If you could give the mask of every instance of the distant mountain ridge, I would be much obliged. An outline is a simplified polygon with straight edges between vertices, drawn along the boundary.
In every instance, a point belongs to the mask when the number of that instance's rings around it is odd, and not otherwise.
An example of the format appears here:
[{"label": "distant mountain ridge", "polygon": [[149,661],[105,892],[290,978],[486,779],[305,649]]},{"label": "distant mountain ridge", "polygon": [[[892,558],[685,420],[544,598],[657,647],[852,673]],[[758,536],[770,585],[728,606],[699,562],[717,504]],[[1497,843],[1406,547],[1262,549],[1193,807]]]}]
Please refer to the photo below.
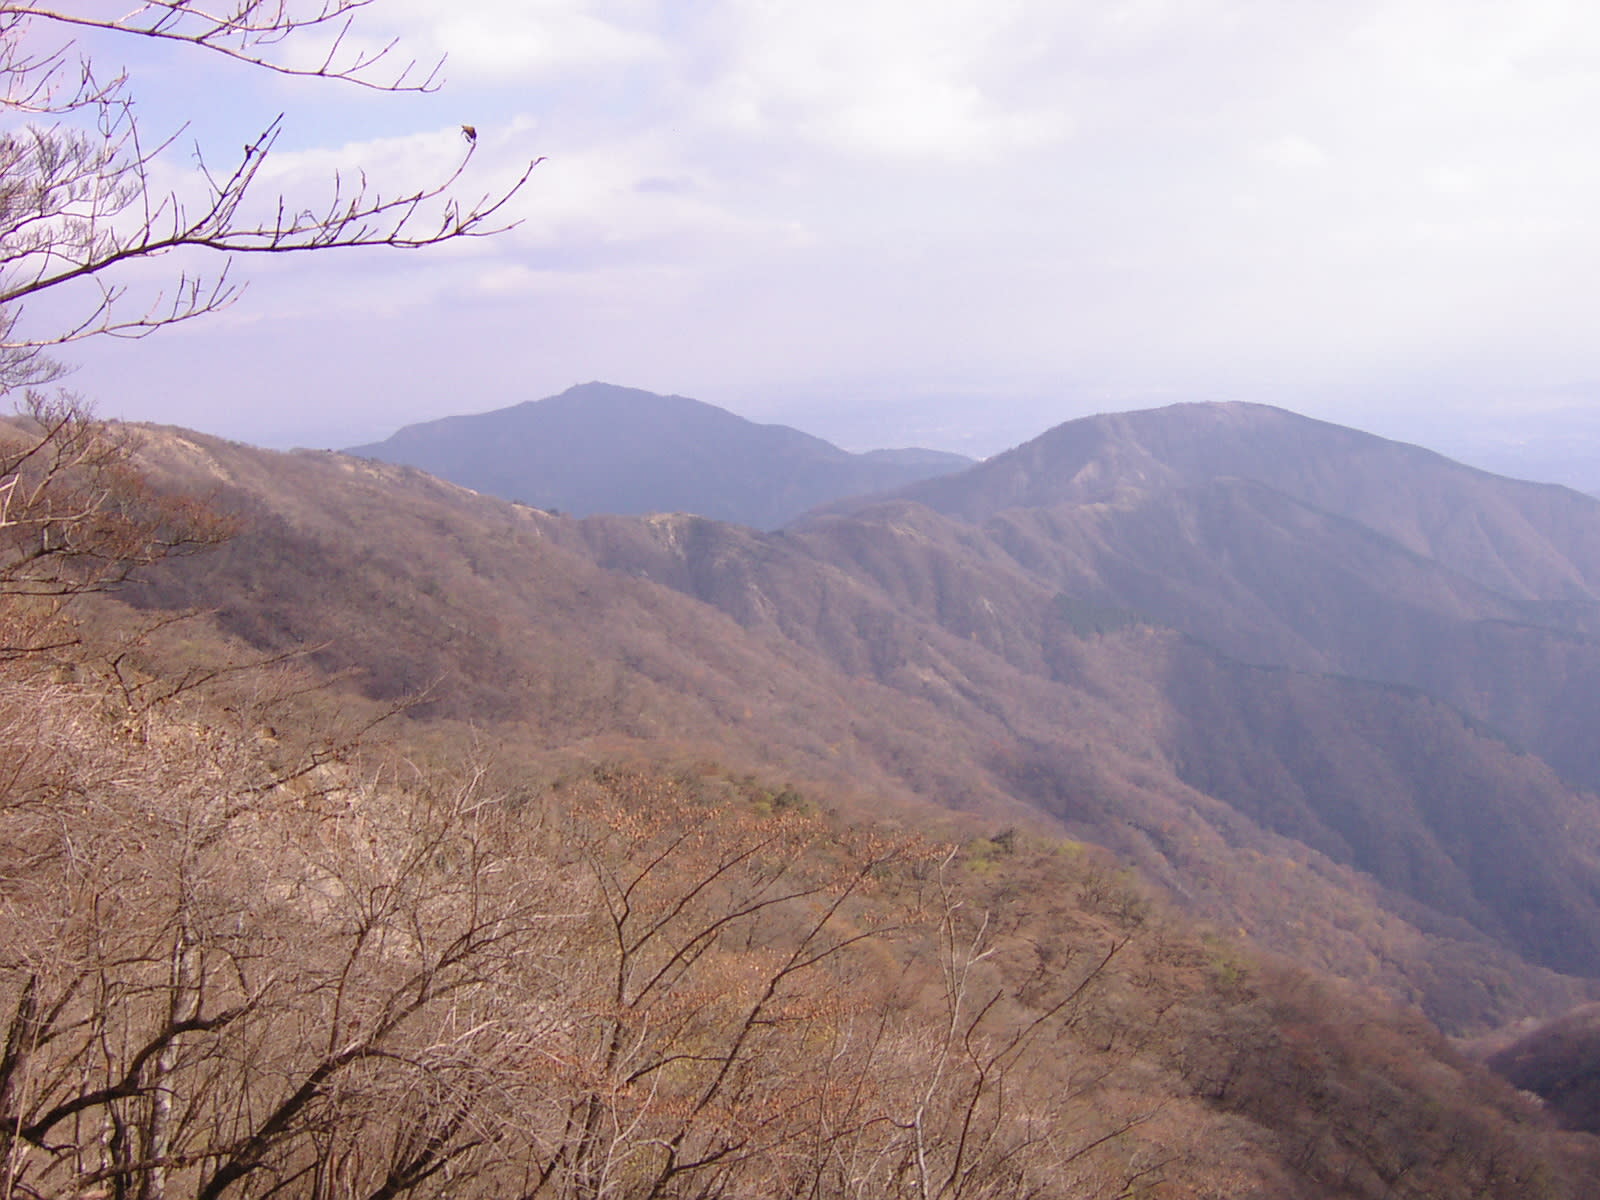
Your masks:
[{"label": "distant mountain ridge", "polygon": [[911,484],[896,494],[970,521],[984,521],[1007,509],[1095,504],[1132,505],[1140,498],[1239,477],[1261,483],[1300,503],[1358,522],[1412,551],[1510,596],[1549,604],[1554,596],[1600,606],[1600,528],[1590,518],[1600,510],[1595,498],[1561,486],[1511,480],[1455,462],[1428,450],[1257,403],[1178,404],[1166,408],[1090,417],[1066,423],[955,478]]},{"label": "distant mountain ridge", "polygon": [[685,512],[763,529],[777,528],[812,508],[844,497],[881,491],[969,466],[973,461],[958,454],[922,449],[880,450],[857,455],[788,426],[754,423],[721,408],[686,398],[591,381],[548,398],[489,412],[451,417],[408,426],[381,442],[350,448],[346,453],[419,468],[477,491],[572,515]]}]

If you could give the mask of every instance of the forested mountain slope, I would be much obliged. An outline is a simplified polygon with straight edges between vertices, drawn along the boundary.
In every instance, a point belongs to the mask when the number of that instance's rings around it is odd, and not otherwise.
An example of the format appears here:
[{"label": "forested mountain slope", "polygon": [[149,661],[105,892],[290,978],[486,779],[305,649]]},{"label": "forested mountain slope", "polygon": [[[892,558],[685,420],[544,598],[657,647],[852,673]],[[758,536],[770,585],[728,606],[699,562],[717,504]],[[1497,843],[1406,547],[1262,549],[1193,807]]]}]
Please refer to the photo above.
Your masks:
[{"label": "forested mountain slope", "polygon": [[[1389,988],[1457,1027],[1561,1007],[1600,973],[1600,819],[1581,782],[1583,742],[1570,715],[1501,671],[1521,639],[1562,658],[1546,684],[1582,689],[1591,646],[1578,630],[1531,625],[1525,601],[1422,555],[1383,532],[1240,476],[1149,490],[1154,467],[1131,468],[1122,498],[1003,509],[981,523],[902,498],[820,515],[773,535],[689,516],[565,518],[463,492],[413,472],[329,455],[278,456],[182,435],[153,435],[148,457],[174,480],[216,482],[251,530],[217,555],[151,584],[142,602],[214,604],[225,627],[266,647],[325,642],[324,661],[359,668],[376,695],[428,688],[428,712],[510,728],[544,751],[624,742],[704,748],[863,796],[1057,830],[1112,847],[1201,914],[1250,930],[1268,945]],[[1477,689],[1477,709],[1375,669],[1408,660]],[[941,486],[981,490],[1006,455]],[[1030,443],[1035,480],[1068,475]],[[1585,533],[1549,531],[1545,542],[1582,548]],[[1144,461],[1100,438],[1104,459]],[[1335,430],[1329,455],[1365,438]],[[1520,716],[1515,730],[1489,722],[1501,710]]]},{"label": "forested mountain slope", "polygon": [[[22,1194],[501,1196],[658,1200],[724,1195],[1078,1200],[1587,1198],[1600,1181],[1600,1150],[1458,1053],[1403,996],[1462,1027],[1557,1008],[1592,989],[1582,937],[1593,805],[1419,690],[1240,663],[1133,614],[1052,591],[974,527],[905,502],[773,537],[694,518],[570,520],[491,500],[413,472],[329,455],[273,455],[173,430],[149,430],[136,451],[91,422],[65,458],[31,447],[38,428],[0,429],[0,479],[21,495],[1,533],[0,836],[10,870],[0,889],[1,1173]],[[130,567],[154,573],[105,597]]]},{"label": "forested mountain slope", "polygon": [[900,494],[977,523],[1008,509],[1107,504],[1233,478],[1254,480],[1315,509],[1351,520],[1440,565],[1570,623],[1593,610],[1600,573],[1600,536],[1593,528],[1596,499],[1563,487],[1510,480],[1453,462],[1429,451],[1262,405],[1238,403],[1183,404],[1068,422],[957,477],[913,485]]},{"label": "forested mountain slope", "polygon": [[913,486],[899,494],[976,523],[1030,571],[1071,593],[1130,610],[1190,634],[1241,660],[1416,686],[1439,696],[1550,762],[1577,787],[1600,789],[1600,748],[1585,715],[1600,707],[1600,502],[1566,488],[1498,478],[1420,449],[1255,404],[1190,405],[1075,421],[958,476]]}]

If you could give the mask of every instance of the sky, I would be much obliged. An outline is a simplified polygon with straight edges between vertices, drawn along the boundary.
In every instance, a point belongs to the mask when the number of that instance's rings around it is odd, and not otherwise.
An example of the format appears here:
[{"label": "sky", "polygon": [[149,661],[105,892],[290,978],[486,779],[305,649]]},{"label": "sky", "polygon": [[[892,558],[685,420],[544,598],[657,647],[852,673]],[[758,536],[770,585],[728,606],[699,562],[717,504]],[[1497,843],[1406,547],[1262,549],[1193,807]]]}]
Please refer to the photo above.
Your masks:
[{"label": "sky", "polygon": [[[1514,473],[1586,472],[1600,461],[1600,151],[1600,7],[1584,0],[598,0],[377,0],[359,14],[354,36],[424,61],[447,54],[440,91],[406,96],[277,75],[136,43],[93,46],[126,65],[146,128],[185,128],[163,167],[178,190],[194,188],[194,146],[217,162],[282,111],[285,129],[266,182],[312,207],[336,169],[399,191],[438,175],[464,150],[463,122],[479,131],[466,192],[493,191],[536,155],[546,157],[508,212],[520,225],[496,238],[421,252],[347,252],[235,262],[249,289],[224,314],[141,341],[78,345],[73,385],[108,415],[179,424],[267,445],[342,446],[381,438],[406,423],[537,399],[591,379],[692,396],[757,420],[789,423],[853,449],[914,443],[987,456],[1075,416],[1194,400],[1256,400],[1433,446]],[[155,286],[180,265],[161,261],[130,275],[133,287]],[[303,62],[317,47],[297,42],[282,49]]]}]

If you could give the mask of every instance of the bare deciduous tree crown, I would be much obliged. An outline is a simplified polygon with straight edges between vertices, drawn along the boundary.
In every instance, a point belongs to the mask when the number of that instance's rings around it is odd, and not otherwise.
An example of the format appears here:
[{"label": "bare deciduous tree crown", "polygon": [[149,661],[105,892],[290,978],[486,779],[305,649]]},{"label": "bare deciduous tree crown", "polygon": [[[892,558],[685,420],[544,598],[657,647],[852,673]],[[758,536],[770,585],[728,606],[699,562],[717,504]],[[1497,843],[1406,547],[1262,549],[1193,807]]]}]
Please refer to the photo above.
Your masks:
[{"label": "bare deciduous tree crown", "polygon": [[[393,43],[370,50],[351,37],[352,21],[373,0],[228,0],[216,9],[183,0],[151,0],[119,15],[106,16],[90,4],[50,5],[26,2],[0,4],[0,392],[36,386],[60,376],[49,349],[98,334],[133,338],[216,311],[239,295],[226,256],[379,246],[415,248],[500,232],[515,224],[506,209],[541,159],[531,159],[502,187],[464,199],[459,192],[479,143],[464,138],[456,161],[432,182],[386,191],[362,172],[334,175],[320,201],[263,196],[262,171],[284,128],[282,115],[264,121],[259,132],[225,166],[209,164],[199,151],[200,199],[190,202],[156,183],[155,164],[175,146],[184,130],[145,131],[136,118],[133,84],[124,72],[102,73],[78,37],[116,35],[178,44],[280,74],[330,79],[386,91],[429,91],[438,86],[440,66],[399,60]],[[225,255],[216,272],[196,274],[184,269],[154,293],[132,293],[121,269],[133,262],[191,248]],[[44,332],[21,329],[22,302],[52,289],[71,291],[77,303],[63,321]],[[307,60],[285,53],[289,42],[318,47]]]}]

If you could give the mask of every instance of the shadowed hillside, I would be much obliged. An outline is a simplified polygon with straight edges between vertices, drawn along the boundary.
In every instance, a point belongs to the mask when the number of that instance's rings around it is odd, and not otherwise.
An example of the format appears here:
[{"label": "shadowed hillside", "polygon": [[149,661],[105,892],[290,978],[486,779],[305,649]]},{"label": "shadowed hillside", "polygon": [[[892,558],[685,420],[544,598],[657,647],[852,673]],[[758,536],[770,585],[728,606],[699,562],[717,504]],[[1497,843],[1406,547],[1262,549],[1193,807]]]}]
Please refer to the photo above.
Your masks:
[{"label": "shadowed hillside", "polygon": [[1031,574],[1102,606],[1127,609],[1191,635],[1240,660],[1398,683],[1434,693],[1547,761],[1579,788],[1600,790],[1600,749],[1584,716],[1600,705],[1600,502],[1565,488],[1501,479],[1422,450],[1256,404],[1194,405],[1075,421],[957,476],[914,485],[899,494],[978,526]]},{"label": "shadowed hillside", "polygon": [[1525,1033],[1487,1058],[1490,1066],[1517,1087],[1541,1097],[1565,1127],[1600,1134],[1600,1006],[1590,1004],[1579,1007]]}]

